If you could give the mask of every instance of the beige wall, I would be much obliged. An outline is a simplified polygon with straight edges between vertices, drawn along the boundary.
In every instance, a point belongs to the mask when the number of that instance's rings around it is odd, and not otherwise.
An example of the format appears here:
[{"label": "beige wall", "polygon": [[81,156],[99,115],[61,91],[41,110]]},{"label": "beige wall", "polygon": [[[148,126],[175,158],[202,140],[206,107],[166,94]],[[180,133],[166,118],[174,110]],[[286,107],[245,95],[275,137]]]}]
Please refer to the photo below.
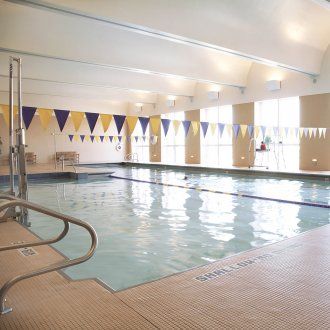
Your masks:
[{"label": "beige wall", "polygon": [[[149,147],[149,158],[150,162],[161,162],[161,130],[162,128],[160,123],[160,127],[157,136],[158,137],[157,142],[156,144],[152,144],[149,142],[150,143]],[[149,123],[149,128],[150,136],[153,135],[154,135],[151,129],[151,125]],[[151,116],[154,118],[161,118],[160,114],[159,116]]]},{"label": "beige wall", "polygon": [[[67,134],[76,134],[70,116],[62,133],[59,130],[55,117],[52,117],[48,130],[43,129],[40,123],[38,115],[35,115],[29,128],[26,135],[27,151],[35,152],[37,155],[38,163],[51,163],[54,159],[55,146],[53,132],[60,135],[56,135],[56,151],[77,151],[80,155],[80,162],[119,162],[124,160],[125,144],[121,151],[116,151],[115,147],[116,143],[104,142],[81,142],[80,137],[78,142],[70,142]],[[4,144],[3,145],[3,154],[0,156],[4,159],[8,154],[8,128],[5,123],[2,114],[0,114],[0,135]],[[93,135],[117,135],[114,122],[113,120],[108,131],[104,134],[100,120],[98,120]],[[77,134],[91,134],[85,118],[79,131]],[[125,128],[123,128],[121,134],[125,134]]]},{"label": "beige wall", "polygon": [[[249,162],[249,149],[250,137],[247,131],[243,139],[241,131],[236,139],[233,134],[233,166],[241,166],[245,167],[250,165]],[[233,106],[233,124],[254,124],[254,103],[245,103],[243,104],[237,104]],[[253,160],[252,158],[254,153],[253,148],[255,147],[251,148],[250,156],[251,160],[250,161],[252,165]]]},{"label": "beige wall", "polygon": [[[300,141],[300,169],[305,170],[330,170],[330,93],[323,94],[304,96],[300,96],[300,127],[324,127],[328,128],[326,134],[326,139],[317,137],[316,138],[302,137]],[[311,159],[317,159],[317,163],[313,163]]]},{"label": "beige wall", "polygon": [[[188,133],[188,134],[185,140],[185,163],[188,164],[200,164],[200,158],[201,160],[200,151],[200,130],[199,128],[198,133],[194,136],[193,131],[191,126]],[[191,111],[186,111],[185,114],[185,120],[196,121],[200,122],[200,110],[193,110]]]}]

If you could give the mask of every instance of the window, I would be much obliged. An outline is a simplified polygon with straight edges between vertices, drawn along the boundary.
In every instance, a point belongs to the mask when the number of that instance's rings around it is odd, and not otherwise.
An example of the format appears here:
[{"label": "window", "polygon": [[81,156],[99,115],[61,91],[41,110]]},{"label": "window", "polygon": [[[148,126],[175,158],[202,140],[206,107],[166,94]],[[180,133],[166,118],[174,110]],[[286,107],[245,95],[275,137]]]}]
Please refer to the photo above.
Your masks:
[{"label": "window", "polygon": [[[221,137],[218,126],[213,134],[210,124],[205,138],[201,130],[201,163],[206,165],[215,166],[219,166],[224,167],[232,165],[232,128],[228,129],[226,125],[223,130]],[[214,108],[201,109],[200,114],[200,121],[203,121],[213,123],[232,124],[232,107],[230,104],[229,106],[213,107]]]},{"label": "window", "polygon": [[139,163],[140,162],[149,162],[149,131],[148,127],[144,136],[141,125],[138,121],[131,137],[131,146],[132,154],[137,154]]},{"label": "window", "polygon": [[185,160],[185,137],[184,130],[181,123],[180,125],[177,134],[175,134],[175,128],[174,130],[173,120],[177,120],[181,121],[185,119],[185,115],[184,112],[176,112],[172,113],[164,114],[163,113],[162,118],[169,119],[173,122],[170,125],[168,133],[165,138],[163,128],[162,131],[162,162],[176,164],[184,164]]},{"label": "window", "polygon": [[[298,128],[300,124],[300,110],[299,97],[291,97],[288,98],[268,100],[255,103],[255,125],[267,127],[264,135],[261,129],[258,136],[256,139],[256,148],[258,148],[263,140],[267,144],[268,153],[264,165],[267,165],[272,168],[281,169],[299,169],[299,135]],[[257,153],[255,164],[256,164],[260,161]]]}]

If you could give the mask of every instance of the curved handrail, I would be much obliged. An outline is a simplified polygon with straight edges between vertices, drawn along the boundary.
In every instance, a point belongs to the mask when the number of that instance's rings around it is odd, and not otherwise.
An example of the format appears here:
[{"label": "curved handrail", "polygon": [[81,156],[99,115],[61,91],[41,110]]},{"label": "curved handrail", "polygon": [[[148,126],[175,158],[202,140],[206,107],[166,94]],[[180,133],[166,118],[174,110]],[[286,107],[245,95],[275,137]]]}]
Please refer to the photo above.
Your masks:
[{"label": "curved handrail", "polygon": [[[7,246],[0,246],[0,252],[3,251],[22,248],[37,246],[53,244],[59,241],[64,238],[67,234],[69,230],[69,223],[65,221],[63,221],[64,225],[64,227],[61,233],[56,237],[49,239],[46,240],[27,243],[22,244],[18,244]],[[13,196],[0,194],[0,199],[4,199],[12,201],[19,201],[19,199]],[[0,212],[13,206],[7,203],[0,206]]]},{"label": "curved handrail", "polygon": [[128,161],[133,161],[131,162],[137,161],[138,163],[138,154],[136,153],[128,153],[127,155],[126,153],[125,160]]},{"label": "curved handrail", "polygon": [[[55,218],[63,221],[66,223],[72,223],[82,227],[88,231],[91,237],[91,245],[88,251],[84,256],[80,257],[70,260],[66,260],[62,262],[57,263],[23,274],[17,276],[9,280],[4,284],[0,290],[0,314],[4,314],[13,310],[5,307],[5,297],[9,289],[18,282],[32,277],[40,275],[72,266],[82,263],[86,261],[92,257],[96,249],[98,240],[97,235],[93,227],[87,223],[73,217],[69,216],[63,214],[24,200],[20,200],[16,199],[10,201],[4,205],[0,206],[0,211],[8,207],[15,207],[17,206],[26,208]],[[19,245],[15,245],[14,248],[18,248]]]}]

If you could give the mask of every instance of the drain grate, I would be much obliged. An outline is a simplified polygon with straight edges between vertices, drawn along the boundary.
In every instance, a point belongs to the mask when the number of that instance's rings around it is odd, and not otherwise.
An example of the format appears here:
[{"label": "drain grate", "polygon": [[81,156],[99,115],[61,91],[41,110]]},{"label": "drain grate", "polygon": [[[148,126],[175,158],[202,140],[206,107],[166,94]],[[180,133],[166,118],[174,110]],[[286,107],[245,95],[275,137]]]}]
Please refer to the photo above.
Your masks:
[{"label": "drain grate", "polygon": [[39,254],[32,248],[30,247],[27,248],[25,248],[19,249],[19,251],[23,256],[27,257]]}]

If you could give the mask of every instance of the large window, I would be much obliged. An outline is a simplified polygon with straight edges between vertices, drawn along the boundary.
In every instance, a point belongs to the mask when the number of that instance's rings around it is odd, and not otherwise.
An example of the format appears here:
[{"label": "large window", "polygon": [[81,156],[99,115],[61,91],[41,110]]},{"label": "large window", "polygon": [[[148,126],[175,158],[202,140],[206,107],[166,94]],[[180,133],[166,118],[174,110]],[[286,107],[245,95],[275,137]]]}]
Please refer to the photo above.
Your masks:
[{"label": "large window", "polygon": [[227,128],[226,124],[232,124],[232,107],[230,104],[229,106],[213,107],[214,108],[201,109],[200,114],[200,121],[205,122],[216,123],[216,124],[220,123],[225,124],[221,135],[218,126],[214,132],[209,124],[205,139],[202,130],[201,132],[201,160],[202,164],[213,166],[217,166],[226,167],[232,165],[232,131],[231,127]]},{"label": "large window", "polygon": [[298,128],[300,124],[300,112],[299,97],[293,97],[289,98],[277,99],[255,102],[255,125],[263,127],[263,132],[261,128],[258,136],[256,139],[256,148],[260,147],[262,140],[267,145],[267,155],[260,156],[257,151],[256,165],[262,161],[263,165],[267,165],[271,168],[282,169],[298,169],[299,165],[299,135]]},{"label": "large window", "polygon": [[173,113],[163,114],[161,118],[170,119],[172,122],[170,125],[168,133],[165,138],[163,128],[162,131],[162,162],[172,164],[184,164],[185,160],[185,137],[184,130],[181,123],[176,134],[175,130],[175,126],[173,123],[173,120],[181,121],[185,119],[185,115],[184,112],[175,112]]},{"label": "large window", "polygon": [[149,129],[148,127],[144,136],[141,125],[138,121],[131,137],[131,144],[132,154],[137,154],[139,163],[140,162],[149,162]]}]

